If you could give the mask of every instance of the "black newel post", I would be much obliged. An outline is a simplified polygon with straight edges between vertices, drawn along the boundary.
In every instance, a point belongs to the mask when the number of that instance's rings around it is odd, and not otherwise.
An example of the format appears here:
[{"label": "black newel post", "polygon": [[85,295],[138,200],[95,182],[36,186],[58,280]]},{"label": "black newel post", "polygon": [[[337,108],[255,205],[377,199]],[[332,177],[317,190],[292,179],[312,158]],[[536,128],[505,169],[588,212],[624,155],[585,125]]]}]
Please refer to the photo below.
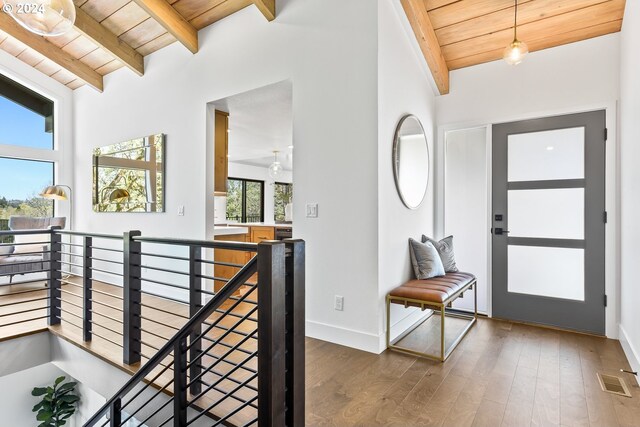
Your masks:
[{"label": "black newel post", "polygon": [[126,364],[132,364],[140,362],[141,356],[141,243],[133,239],[141,235],[140,231],[124,232],[123,241],[124,269],[123,274],[123,361]]},{"label": "black newel post", "polygon": [[[202,308],[202,293],[200,292],[202,288],[202,273],[202,247],[190,246],[189,249],[189,316],[192,317]],[[201,330],[194,330],[190,335],[189,361],[195,361],[202,351],[202,341],[197,339]],[[200,363],[191,363],[190,368],[190,378],[196,378],[201,372]],[[189,388],[192,395],[200,394],[202,385],[201,381],[194,381]]]},{"label": "black newel post", "polygon": [[92,341],[92,247],[93,239],[89,236],[85,236],[83,239],[83,287],[83,335],[84,341]]},{"label": "black newel post", "polygon": [[286,365],[287,374],[286,379],[286,405],[287,409],[286,420],[286,426],[297,426],[305,424],[305,242],[301,240],[287,240],[286,245],[287,250],[286,265],[286,346],[287,350]]},{"label": "black newel post", "polygon": [[48,277],[48,325],[56,325],[60,324],[61,310],[61,281],[62,277],[61,268],[61,234],[57,232],[61,228],[58,226],[52,226],[50,229],[49,266]]},{"label": "black newel post", "polygon": [[286,385],[285,372],[285,288],[286,284],[285,275],[285,244],[281,242],[267,241],[258,244],[258,393],[259,397],[258,412],[258,423],[260,427],[279,427],[285,425],[285,389]]}]

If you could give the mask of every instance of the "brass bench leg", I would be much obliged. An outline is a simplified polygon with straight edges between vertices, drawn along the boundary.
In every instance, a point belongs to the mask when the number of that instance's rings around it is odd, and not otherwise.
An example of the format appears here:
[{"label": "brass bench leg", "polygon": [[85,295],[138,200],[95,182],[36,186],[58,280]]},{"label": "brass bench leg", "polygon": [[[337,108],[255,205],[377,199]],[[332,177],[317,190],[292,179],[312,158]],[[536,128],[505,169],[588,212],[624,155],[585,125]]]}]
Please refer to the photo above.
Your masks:
[{"label": "brass bench leg", "polygon": [[441,354],[440,361],[443,363],[446,357],[445,350],[445,312],[446,306],[443,304],[440,309],[441,313]]}]

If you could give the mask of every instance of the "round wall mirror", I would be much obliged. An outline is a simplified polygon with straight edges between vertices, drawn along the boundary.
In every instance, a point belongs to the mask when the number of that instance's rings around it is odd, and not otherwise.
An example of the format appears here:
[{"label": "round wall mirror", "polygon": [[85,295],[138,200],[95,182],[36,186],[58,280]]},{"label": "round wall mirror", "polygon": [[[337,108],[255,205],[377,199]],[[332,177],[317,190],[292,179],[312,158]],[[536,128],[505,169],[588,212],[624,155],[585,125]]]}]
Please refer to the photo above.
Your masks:
[{"label": "round wall mirror", "polygon": [[418,118],[412,115],[407,115],[401,119],[397,127],[393,147],[393,165],[395,182],[400,198],[409,209],[416,209],[421,205],[427,192],[430,170],[429,151],[427,138],[421,123]]}]

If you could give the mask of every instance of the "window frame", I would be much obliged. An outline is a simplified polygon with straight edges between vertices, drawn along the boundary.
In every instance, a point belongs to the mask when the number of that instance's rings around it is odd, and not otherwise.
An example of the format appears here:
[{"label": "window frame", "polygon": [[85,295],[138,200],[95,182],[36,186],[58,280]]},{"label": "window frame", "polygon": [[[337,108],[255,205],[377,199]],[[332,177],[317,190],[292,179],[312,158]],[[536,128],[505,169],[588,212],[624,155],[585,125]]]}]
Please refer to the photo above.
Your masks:
[{"label": "window frame", "polygon": [[281,221],[285,221],[285,219],[279,220],[276,217],[277,212],[276,205],[276,195],[275,186],[280,185],[287,186],[291,188],[291,193],[293,193],[293,183],[281,182],[276,181],[275,183],[274,181],[274,196],[273,194],[274,200],[274,212],[273,210],[274,218],[274,222]]},{"label": "window frame", "polygon": [[[26,161],[48,163],[52,164],[52,185],[56,185],[59,171],[59,166],[62,160],[62,153],[59,147],[59,121],[58,117],[59,107],[59,101],[54,97],[44,94],[40,91],[35,89],[24,82],[5,73],[1,72],[0,74],[5,81],[10,81],[17,91],[23,91],[25,95],[43,99],[51,103],[51,118],[52,148],[40,148],[11,144],[0,144],[0,158],[11,160]],[[12,103],[20,107],[31,111],[35,114],[39,114],[26,106],[21,104],[13,99],[5,93],[0,93],[0,96]],[[55,217],[57,204],[55,201],[52,201],[52,216]]]},{"label": "window frame", "polygon": [[[265,212],[265,181],[247,178],[243,178],[227,177],[227,181],[231,180],[238,181],[242,182],[241,210],[241,214],[240,223],[247,223],[247,184],[248,182],[260,184],[260,221],[257,222],[264,222]],[[227,212],[225,212],[225,219],[227,219]]]}]

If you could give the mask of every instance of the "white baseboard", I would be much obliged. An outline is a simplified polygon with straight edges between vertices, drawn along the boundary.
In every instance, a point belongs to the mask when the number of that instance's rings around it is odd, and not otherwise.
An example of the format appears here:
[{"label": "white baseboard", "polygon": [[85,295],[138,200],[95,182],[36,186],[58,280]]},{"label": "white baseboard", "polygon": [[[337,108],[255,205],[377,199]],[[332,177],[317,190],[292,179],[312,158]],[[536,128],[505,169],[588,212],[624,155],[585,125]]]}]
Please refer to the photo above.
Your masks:
[{"label": "white baseboard", "polygon": [[305,322],[306,330],[306,336],[365,351],[377,354],[381,352],[379,345],[380,339],[378,335],[318,322],[308,320]]},{"label": "white baseboard", "polygon": [[[622,325],[619,325],[619,339],[623,349],[633,371],[640,372],[640,353],[638,353],[637,349],[634,345],[629,339],[629,337],[626,332]],[[640,383],[636,376],[636,381],[639,385]]]}]

